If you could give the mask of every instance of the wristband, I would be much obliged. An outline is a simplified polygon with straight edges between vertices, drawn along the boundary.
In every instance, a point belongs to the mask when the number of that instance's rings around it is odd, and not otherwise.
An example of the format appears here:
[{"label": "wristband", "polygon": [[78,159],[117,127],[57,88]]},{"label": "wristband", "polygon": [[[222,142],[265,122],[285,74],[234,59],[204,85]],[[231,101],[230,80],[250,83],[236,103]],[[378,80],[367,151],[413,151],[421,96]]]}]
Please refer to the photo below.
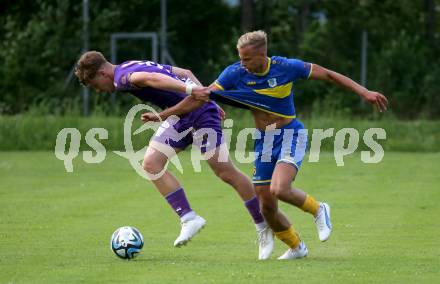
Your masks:
[{"label": "wristband", "polygon": [[191,96],[192,94],[193,85],[191,84],[187,84],[186,87],[186,91],[185,91],[187,95]]}]

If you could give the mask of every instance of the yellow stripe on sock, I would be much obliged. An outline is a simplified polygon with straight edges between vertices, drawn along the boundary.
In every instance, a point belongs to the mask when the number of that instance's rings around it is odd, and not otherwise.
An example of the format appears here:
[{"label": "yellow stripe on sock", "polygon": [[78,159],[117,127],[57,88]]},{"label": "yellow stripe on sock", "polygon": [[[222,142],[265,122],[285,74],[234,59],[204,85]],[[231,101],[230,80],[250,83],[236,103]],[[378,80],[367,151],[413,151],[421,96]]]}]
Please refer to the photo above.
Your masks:
[{"label": "yellow stripe on sock", "polygon": [[275,232],[275,236],[290,247],[291,248],[297,248],[300,243],[300,239],[298,235],[295,231],[293,227],[291,226],[290,228],[284,231],[279,232]]},{"label": "yellow stripe on sock", "polygon": [[319,208],[319,203],[311,196],[309,195],[308,194],[304,203],[301,207],[302,210],[306,212],[310,213],[314,216],[316,216],[317,213]]}]

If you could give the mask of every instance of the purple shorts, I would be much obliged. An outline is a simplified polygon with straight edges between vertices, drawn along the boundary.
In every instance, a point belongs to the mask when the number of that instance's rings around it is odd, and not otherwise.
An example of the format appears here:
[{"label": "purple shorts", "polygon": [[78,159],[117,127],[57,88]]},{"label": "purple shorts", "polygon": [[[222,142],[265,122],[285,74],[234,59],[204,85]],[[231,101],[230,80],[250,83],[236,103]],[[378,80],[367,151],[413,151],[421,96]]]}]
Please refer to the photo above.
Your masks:
[{"label": "purple shorts", "polygon": [[223,143],[223,135],[221,125],[221,120],[219,110],[217,106],[214,102],[208,102],[199,108],[177,119],[170,117],[162,123],[152,138],[153,141],[168,145],[174,148],[183,149],[192,144],[198,147],[202,153],[212,150],[216,148]]}]

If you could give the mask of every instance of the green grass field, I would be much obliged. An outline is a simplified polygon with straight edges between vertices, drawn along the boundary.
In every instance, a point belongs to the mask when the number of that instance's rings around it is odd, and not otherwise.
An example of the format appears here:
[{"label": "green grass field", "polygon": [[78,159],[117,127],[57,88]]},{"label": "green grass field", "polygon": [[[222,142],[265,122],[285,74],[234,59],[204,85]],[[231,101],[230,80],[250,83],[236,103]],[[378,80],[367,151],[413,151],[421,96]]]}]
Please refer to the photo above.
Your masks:
[{"label": "green grass field", "polygon": [[[190,165],[188,153],[183,153],[184,175],[178,175],[185,187],[193,208],[208,221],[208,226],[186,247],[177,250],[172,244],[179,231],[178,219],[150,183],[137,176],[125,159],[109,153],[103,164],[87,164],[78,158],[74,161],[74,173],[66,173],[62,162],[56,159],[52,152],[0,152],[0,283],[7,283],[182,283],[436,283],[440,283],[440,205],[440,153],[386,153],[381,164],[362,164],[359,154],[346,158],[344,167],[336,167],[332,153],[322,154],[320,163],[305,163],[295,184],[332,206],[333,235],[327,243],[320,243],[317,237],[312,217],[293,207],[282,205],[282,209],[290,216],[309,248],[309,255],[306,259],[284,262],[275,260],[287,248],[278,240],[271,261],[258,262],[254,227],[241,202],[233,190],[215,178],[206,165],[200,173],[194,173]],[[143,233],[145,240],[144,252],[134,261],[119,260],[109,249],[109,240],[113,230],[124,225],[136,226]],[[246,174],[251,174],[251,165],[241,165]]]}]

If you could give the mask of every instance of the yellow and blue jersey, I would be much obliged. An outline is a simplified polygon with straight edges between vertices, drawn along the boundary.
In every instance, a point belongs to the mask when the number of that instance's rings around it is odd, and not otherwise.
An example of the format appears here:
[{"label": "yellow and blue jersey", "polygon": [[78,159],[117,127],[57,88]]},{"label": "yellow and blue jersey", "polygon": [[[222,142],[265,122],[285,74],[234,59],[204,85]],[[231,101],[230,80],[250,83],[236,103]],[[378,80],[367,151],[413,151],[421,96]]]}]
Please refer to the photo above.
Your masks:
[{"label": "yellow and blue jersey", "polygon": [[[249,72],[238,62],[227,67],[216,80],[215,84],[222,91],[212,91],[211,99],[241,107],[260,110],[283,117],[292,118],[296,117],[294,102],[294,86],[298,79],[307,79],[312,71],[312,64],[296,59],[289,59],[284,57],[274,56],[269,58],[266,70],[260,74],[253,74]],[[254,174],[252,180],[255,185],[260,186],[270,184],[276,164],[281,163],[286,163],[291,165],[298,171],[305,155],[307,140],[307,134],[302,123],[296,119],[292,121],[274,132],[257,130],[258,137],[255,141],[254,148],[256,155]]]},{"label": "yellow and blue jersey", "polygon": [[278,56],[268,57],[268,64],[266,69],[263,73],[255,74],[249,72],[237,62],[229,66],[223,71],[215,82],[215,85],[222,91],[213,91],[211,95],[211,99],[227,103],[229,102],[235,105],[240,105],[246,108],[257,109],[280,116],[290,118],[295,118],[294,93],[294,86],[298,79],[305,79],[309,77],[312,71],[312,64],[303,61],[298,59],[290,59]]}]

